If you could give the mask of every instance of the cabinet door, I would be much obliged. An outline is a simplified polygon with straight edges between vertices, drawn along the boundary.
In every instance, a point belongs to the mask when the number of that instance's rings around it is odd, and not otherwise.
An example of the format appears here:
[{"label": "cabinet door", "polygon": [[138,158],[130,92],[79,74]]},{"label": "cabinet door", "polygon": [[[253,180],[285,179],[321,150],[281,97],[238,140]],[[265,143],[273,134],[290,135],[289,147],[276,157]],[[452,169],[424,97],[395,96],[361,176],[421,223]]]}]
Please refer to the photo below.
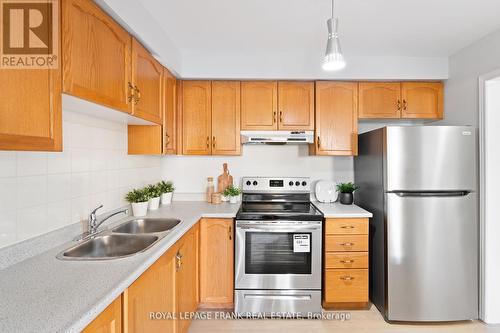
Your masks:
[{"label": "cabinet door", "polygon": [[163,105],[164,111],[163,134],[164,141],[163,142],[163,154],[177,154],[177,149],[176,120],[177,116],[176,97],[176,87],[177,81],[176,77],[171,74],[168,70],[164,68],[164,83],[163,88],[164,92]]},{"label": "cabinet door", "polygon": [[[199,260],[198,256],[199,236],[199,226],[197,223],[190,231],[183,236],[179,242],[177,257],[176,291],[177,295],[177,313],[193,312],[197,310],[199,297],[198,281],[199,277],[198,270]],[[181,319],[177,321],[177,332],[183,333],[188,331],[190,323],[190,319]]]},{"label": "cabinet door", "polygon": [[120,296],[111,304],[93,321],[81,332],[83,333],[118,333],[122,331],[122,296]]},{"label": "cabinet door", "polygon": [[131,36],[90,0],[69,0],[62,1],[63,9],[62,22],[63,30],[62,37],[63,53],[63,92],[128,113],[132,113],[132,106],[129,100],[130,93],[129,84],[131,80]]},{"label": "cabinet door", "polygon": [[58,151],[62,151],[62,126],[60,70],[48,70],[0,69],[0,85],[2,89],[2,101],[0,107],[0,150]]},{"label": "cabinet door", "polygon": [[144,333],[161,332],[174,332],[176,324],[174,320],[163,319],[159,320],[154,320],[150,319],[150,312],[174,313],[176,311],[175,274],[175,248],[172,248],[158,260],[131,285],[124,293],[124,324],[125,332],[135,333],[146,332]]},{"label": "cabinet door", "polygon": [[211,155],[211,81],[183,81],[181,90],[182,124],[182,153],[185,155]]},{"label": "cabinet door", "polygon": [[205,308],[231,308],[233,304],[234,259],[234,250],[233,219],[203,219],[200,223],[200,301]]},{"label": "cabinet door", "polygon": [[316,87],[316,155],[357,155],[357,130],[358,114],[357,110],[358,92],[357,82],[339,82],[317,81]]},{"label": "cabinet door", "polygon": [[158,125],[128,125],[128,155],[162,155],[162,126]]},{"label": "cabinet door", "polygon": [[241,82],[241,114],[242,118],[241,125],[242,130],[277,130],[277,82],[273,81],[249,81],[247,82]]},{"label": "cabinet door", "polygon": [[402,105],[401,96],[401,83],[397,82],[361,82],[359,85],[359,118],[371,119],[394,118],[400,118]]},{"label": "cabinet door", "polygon": [[402,114],[402,118],[436,119],[442,119],[443,115],[443,84],[439,82],[402,82],[402,97],[403,101]]},{"label": "cabinet door", "polygon": [[137,40],[133,39],[132,46],[132,70],[133,84],[135,89],[134,94],[135,97],[133,109],[133,115],[162,125],[163,114],[162,101],[164,92],[162,83],[163,77],[163,67],[153,57]]},{"label": "cabinet door", "polygon": [[298,130],[314,130],[314,82],[278,82],[278,108],[279,112],[278,123],[278,129],[283,130],[295,131]]},{"label": "cabinet door", "polygon": [[211,128],[212,132],[212,155],[241,155],[240,126],[240,82],[234,81],[212,81],[212,124]]}]

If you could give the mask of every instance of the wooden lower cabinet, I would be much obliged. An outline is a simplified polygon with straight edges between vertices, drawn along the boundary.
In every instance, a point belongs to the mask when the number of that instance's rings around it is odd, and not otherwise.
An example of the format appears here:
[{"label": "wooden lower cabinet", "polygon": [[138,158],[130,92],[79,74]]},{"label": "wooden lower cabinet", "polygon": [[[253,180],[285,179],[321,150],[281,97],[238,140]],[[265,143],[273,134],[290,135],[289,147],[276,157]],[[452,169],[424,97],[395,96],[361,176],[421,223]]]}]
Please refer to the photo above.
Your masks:
[{"label": "wooden lower cabinet", "polygon": [[346,309],[367,308],[369,300],[368,226],[369,220],[365,218],[351,219],[326,219],[325,225],[324,246],[323,291],[323,307],[327,309]]},{"label": "wooden lower cabinet", "polygon": [[112,302],[103,312],[82,331],[84,333],[118,333],[122,332],[122,296],[120,296]]},{"label": "wooden lower cabinet", "polygon": [[234,282],[234,223],[232,219],[202,219],[200,222],[200,307],[205,308],[211,308],[224,309],[233,308]]}]

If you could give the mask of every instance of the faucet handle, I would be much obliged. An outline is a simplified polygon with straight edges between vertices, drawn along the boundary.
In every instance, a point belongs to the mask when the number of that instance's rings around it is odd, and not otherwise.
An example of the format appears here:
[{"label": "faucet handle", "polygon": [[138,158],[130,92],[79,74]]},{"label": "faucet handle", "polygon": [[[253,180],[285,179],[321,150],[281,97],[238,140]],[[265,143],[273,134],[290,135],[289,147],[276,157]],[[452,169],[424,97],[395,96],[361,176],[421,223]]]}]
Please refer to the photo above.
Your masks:
[{"label": "faucet handle", "polygon": [[93,210],[92,209],[91,215],[95,215],[97,211],[98,210],[104,207],[103,206],[101,203],[101,205],[97,207]]}]

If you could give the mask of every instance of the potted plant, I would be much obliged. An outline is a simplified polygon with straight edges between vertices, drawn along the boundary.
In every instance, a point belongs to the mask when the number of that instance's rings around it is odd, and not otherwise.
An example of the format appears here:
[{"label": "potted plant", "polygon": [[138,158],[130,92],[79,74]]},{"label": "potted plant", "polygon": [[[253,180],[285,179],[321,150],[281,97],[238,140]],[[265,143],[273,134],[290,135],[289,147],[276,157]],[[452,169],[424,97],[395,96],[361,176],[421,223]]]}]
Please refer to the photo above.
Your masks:
[{"label": "potted plant", "polygon": [[341,204],[349,205],[353,204],[353,192],[357,190],[359,187],[353,183],[351,182],[347,182],[349,183],[339,183],[337,186],[337,190],[339,193],[339,200]]},{"label": "potted plant", "polygon": [[157,186],[161,193],[161,203],[162,205],[166,205],[171,204],[173,193],[175,189],[172,182],[170,181],[162,181],[157,184]]},{"label": "potted plant", "polygon": [[223,193],[225,194],[223,195],[229,198],[229,202],[234,204],[238,202],[238,198],[241,192],[241,190],[237,187],[233,185],[231,185],[225,189]]},{"label": "potted plant", "polygon": [[151,210],[155,210],[159,208],[161,192],[158,186],[150,184],[145,187],[145,191],[146,191],[149,197],[149,209]]},{"label": "potted plant", "polygon": [[144,189],[134,189],[127,193],[125,197],[126,201],[130,203],[132,207],[133,216],[137,217],[140,216],[144,216],[147,214],[148,204],[149,197],[147,193]]}]

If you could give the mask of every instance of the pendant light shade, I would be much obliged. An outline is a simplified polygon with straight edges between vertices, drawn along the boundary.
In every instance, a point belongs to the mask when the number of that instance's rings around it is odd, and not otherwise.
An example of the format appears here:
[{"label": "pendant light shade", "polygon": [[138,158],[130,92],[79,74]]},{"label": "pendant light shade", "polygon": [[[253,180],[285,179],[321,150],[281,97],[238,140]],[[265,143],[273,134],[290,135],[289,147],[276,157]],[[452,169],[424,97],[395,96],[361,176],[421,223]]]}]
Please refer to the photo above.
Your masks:
[{"label": "pendant light shade", "polygon": [[325,71],[332,71],[339,70],[345,67],[346,65],[344,58],[342,54],[340,43],[338,35],[338,19],[334,17],[333,8],[334,10],[334,4],[333,0],[332,1],[332,17],[327,20],[328,35],[328,39],[327,44],[325,55],[322,67]]}]

